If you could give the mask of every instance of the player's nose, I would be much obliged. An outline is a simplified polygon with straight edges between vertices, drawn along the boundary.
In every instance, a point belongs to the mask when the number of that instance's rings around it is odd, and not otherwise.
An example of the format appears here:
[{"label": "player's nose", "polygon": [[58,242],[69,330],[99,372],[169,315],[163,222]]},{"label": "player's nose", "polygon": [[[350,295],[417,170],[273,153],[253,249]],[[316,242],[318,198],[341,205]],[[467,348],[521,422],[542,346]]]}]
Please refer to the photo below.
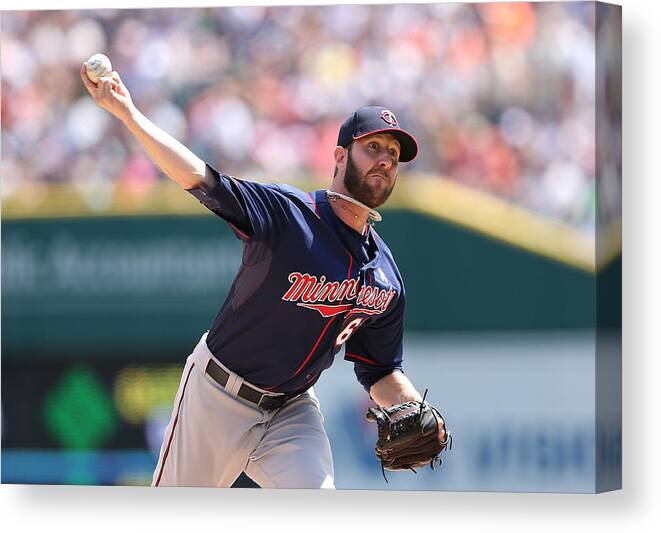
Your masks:
[{"label": "player's nose", "polygon": [[392,158],[389,156],[383,156],[379,162],[379,166],[387,170],[388,170],[392,167],[393,163]]}]

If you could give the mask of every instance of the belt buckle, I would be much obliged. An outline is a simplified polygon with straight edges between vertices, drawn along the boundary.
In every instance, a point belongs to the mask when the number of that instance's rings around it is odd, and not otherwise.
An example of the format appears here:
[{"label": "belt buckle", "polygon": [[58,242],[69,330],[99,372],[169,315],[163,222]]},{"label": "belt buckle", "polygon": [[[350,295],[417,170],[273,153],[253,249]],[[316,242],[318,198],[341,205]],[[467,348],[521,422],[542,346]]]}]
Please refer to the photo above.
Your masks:
[{"label": "belt buckle", "polygon": [[260,400],[257,406],[267,410],[272,410],[277,408],[281,406],[284,402],[285,396],[273,396],[264,394]]}]

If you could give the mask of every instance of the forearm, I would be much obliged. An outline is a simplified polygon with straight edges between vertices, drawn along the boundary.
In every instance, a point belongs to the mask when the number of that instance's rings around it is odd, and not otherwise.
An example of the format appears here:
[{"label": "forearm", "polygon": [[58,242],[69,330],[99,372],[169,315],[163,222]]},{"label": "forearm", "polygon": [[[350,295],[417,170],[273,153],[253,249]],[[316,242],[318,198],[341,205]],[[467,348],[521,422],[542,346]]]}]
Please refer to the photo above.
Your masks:
[{"label": "forearm", "polygon": [[87,75],[86,65],[82,63],[80,71],[81,80],[97,105],[106,110],[122,122],[145,150],[153,162],[170,178],[184,188],[189,189],[203,186],[212,187],[214,183],[213,175],[202,160],[196,156],[191,151],[144,116],[133,103],[129,92],[117,72],[113,71],[105,76],[100,77],[96,83],[92,82]]},{"label": "forearm", "polygon": [[155,164],[171,179],[187,190],[205,185],[211,187],[213,183],[213,177],[205,163],[185,146],[156,125],[141,113],[134,105],[130,111],[121,120],[133,136],[141,145]]},{"label": "forearm", "polygon": [[370,395],[377,404],[383,407],[388,407],[400,403],[411,401],[421,401],[422,398],[409,379],[401,371],[394,371],[379,380],[370,387]]}]

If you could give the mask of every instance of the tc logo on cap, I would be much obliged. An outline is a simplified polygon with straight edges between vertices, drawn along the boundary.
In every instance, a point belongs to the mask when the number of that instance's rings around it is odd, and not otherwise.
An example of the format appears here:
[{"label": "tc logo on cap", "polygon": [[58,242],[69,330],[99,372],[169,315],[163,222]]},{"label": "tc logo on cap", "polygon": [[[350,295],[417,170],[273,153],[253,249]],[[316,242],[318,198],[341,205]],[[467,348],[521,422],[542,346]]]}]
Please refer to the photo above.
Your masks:
[{"label": "tc logo on cap", "polygon": [[398,123],[396,118],[394,114],[390,111],[389,110],[385,110],[381,112],[380,116],[383,121],[387,124],[392,127],[396,127]]}]

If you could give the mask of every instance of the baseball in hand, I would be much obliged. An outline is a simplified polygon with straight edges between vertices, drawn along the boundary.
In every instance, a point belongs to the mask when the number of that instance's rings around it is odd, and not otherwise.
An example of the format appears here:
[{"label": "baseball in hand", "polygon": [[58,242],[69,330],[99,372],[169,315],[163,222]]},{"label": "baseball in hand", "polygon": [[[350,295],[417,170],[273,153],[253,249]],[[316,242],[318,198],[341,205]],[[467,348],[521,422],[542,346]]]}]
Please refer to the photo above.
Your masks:
[{"label": "baseball in hand", "polygon": [[85,63],[87,76],[93,83],[97,83],[100,77],[110,74],[112,70],[112,66],[110,60],[105,54],[97,53],[90,57]]}]

